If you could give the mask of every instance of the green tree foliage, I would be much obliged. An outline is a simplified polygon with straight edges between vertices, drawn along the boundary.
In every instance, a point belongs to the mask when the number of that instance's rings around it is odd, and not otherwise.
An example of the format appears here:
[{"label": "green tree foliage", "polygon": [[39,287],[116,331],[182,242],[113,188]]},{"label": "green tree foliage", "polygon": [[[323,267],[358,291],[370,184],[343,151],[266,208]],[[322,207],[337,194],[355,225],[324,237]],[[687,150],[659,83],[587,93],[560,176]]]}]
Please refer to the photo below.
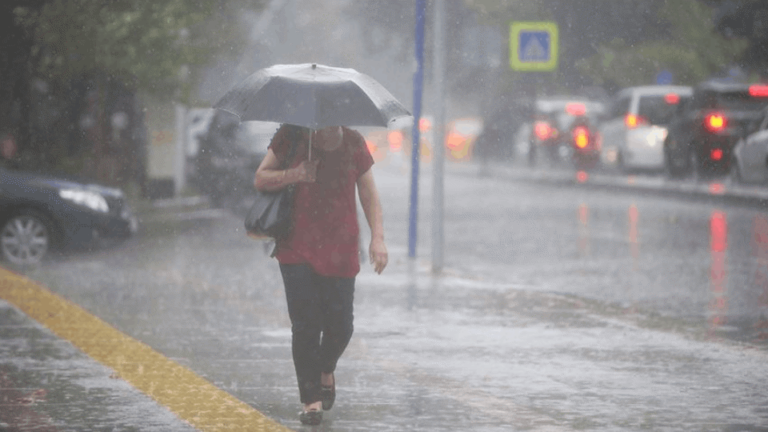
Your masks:
[{"label": "green tree foliage", "polygon": [[668,70],[673,73],[676,83],[692,85],[722,71],[723,68],[734,64],[747,46],[747,41],[743,39],[725,39],[715,31],[711,8],[701,2],[693,1],[666,1],[658,12],[658,20],[669,25],[669,34],[637,43],[632,45],[620,38],[616,38],[607,43],[598,45],[597,54],[577,61],[577,67],[583,73],[589,76],[599,85],[627,86],[653,83],[657,73],[662,70]]},{"label": "green tree foliage", "polygon": [[160,96],[172,95],[192,82],[198,67],[205,65],[218,56],[239,54],[244,45],[246,33],[238,19],[244,9],[258,10],[263,2],[258,0],[217,1],[213,0],[165,0],[161,1],[139,0],[49,0],[40,9],[17,7],[14,11],[17,20],[32,36],[34,44],[32,50],[32,73],[48,81],[67,80],[90,73],[101,73],[136,89]]},{"label": "green tree foliage", "polygon": [[[558,23],[560,31],[560,53],[559,70],[550,76],[565,87],[600,85],[611,91],[626,86],[654,83],[657,72],[668,70],[673,74],[675,83],[694,84],[721,71],[725,67],[735,63],[747,45],[744,40],[736,38],[724,38],[715,28],[713,7],[706,0],[541,0],[537,1],[515,0],[464,0],[467,5],[477,11],[484,21],[506,28],[510,21],[552,20]],[[513,79],[520,78],[513,74],[508,74]]]},{"label": "green tree foliage", "polygon": [[[16,50],[6,50],[0,61],[0,93],[8,97],[0,98],[0,132],[7,131],[17,140],[19,151],[16,163],[25,168],[58,169],[72,166],[74,171],[116,182],[143,177],[144,149],[147,144],[142,106],[137,95],[149,95],[155,100],[189,102],[198,79],[205,67],[228,56],[239,56],[246,45],[249,32],[241,16],[259,11],[265,0],[10,0],[1,7],[6,28],[0,29],[0,40],[21,42]],[[115,128],[112,119],[118,113],[128,118],[127,127]]]}]

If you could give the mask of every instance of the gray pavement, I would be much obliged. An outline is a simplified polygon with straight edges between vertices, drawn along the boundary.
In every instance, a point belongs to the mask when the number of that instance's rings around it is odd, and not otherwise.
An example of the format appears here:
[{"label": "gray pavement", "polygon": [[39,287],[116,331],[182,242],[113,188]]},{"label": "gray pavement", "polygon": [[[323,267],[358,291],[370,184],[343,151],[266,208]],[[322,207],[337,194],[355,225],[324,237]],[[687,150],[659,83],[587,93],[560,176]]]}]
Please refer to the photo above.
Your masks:
[{"label": "gray pavement", "polygon": [[[409,261],[404,243],[389,241],[391,262],[384,276],[374,275],[366,265],[357,279],[355,335],[338,368],[338,402],[318,431],[391,431],[627,430],[680,431],[768,431],[768,354],[764,346],[727,340],[704,329],[690,329],[678,320],[566,294],[542,291],[448,268],[442,277],[431,276],[428,260]],[[87,256],[61,263],[82,271],[114,270],[85,284],[79,279],[65,279],[53,271],[28,274],[100,316],[109,316],[110,304],[134,307],[132,296],[150,296],[152,307],[139,313],[142,322],[129,326],[137,312],[120,315],[110,322],[288,427],[303,430],[294,416],[298,407],[290,354],[290,332],[273,261],[263,259],[234,282],[235,286],[255,276],[269,282],[269,288],[241,293],[220,284],[214,268],[204,265],[199,240],[176,237],[146,257],[147,280],[131,280],[135,293],[119,293],[101,287],[121,276],[121,257]],[[0,302],[0,430],[189,430],[188,424],[5,302]],[[234,255],[250,249],[254,257],[263,253],[239,233],[240,218],[225,213],[197,208],[177,214],[179,209],[170,204],[144,218],[149,224],[173,224],[208,218],[216,221],[210,238],[225,236]],[[382,194],[404,194],[402,172],[386,167],[376,175]],[[154,267],[157,256],[175,253],[176,268]],[[173,292],[187,290],[190,303],[170,304]],[[477,166],[451,166],[452,173],[475,175]],[[149,239],[126,249],[145,247]],[[204,244],[222,254],[212,241]],[[727,197],[728,190],[713,195]]]},{"label": "gray pavement", "polygon": [[57,337],[47,329],[5,301],[0,300],[0,431],[191,431],[196,430],[115,375],[114,371],[90,358],[67,341]]}]

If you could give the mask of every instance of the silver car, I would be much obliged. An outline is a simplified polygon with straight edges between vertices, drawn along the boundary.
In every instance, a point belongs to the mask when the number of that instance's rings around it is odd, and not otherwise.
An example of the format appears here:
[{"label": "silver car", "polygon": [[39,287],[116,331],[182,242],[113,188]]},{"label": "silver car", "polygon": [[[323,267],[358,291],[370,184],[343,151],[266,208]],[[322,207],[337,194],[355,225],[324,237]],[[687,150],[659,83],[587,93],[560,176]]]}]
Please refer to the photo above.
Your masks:
[{"label": "silver car", "polygon": [[768,109],[764,109],[762,113],[762,119],[755,126],[745,138],[740,139],[734,149],[734,155],[733,167],[731,174],[736,181],[748,183],[768,183]]},{"label": "silver car", "polygon": [[649,85],[626,88],[617,93],[609,106],[607,115],[599,127],[599,131],[602,141],[601,163],[607,166],[614,166],[620,169],[648,169],[661,170],[664,166],[663,144],[667,134],[667,126],[677,106],[683,98],[691,98],[693,88],[685,86],[657,85]]}]

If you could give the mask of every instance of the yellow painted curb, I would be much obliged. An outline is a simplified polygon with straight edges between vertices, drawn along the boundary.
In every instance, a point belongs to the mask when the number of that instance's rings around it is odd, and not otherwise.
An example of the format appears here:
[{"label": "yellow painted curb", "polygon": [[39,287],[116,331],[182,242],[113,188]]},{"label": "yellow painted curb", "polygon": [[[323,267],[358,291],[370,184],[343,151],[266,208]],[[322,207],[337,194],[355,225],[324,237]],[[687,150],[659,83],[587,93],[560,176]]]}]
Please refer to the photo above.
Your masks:
[{"label": "yellow painted curb", "polygon": [[216,387],[190,370],[167,358],[147,345],[124,334],[77,305],[55,294],[29,279],[0,267],[0,297],[15,306],[62,338],[67,340],[95,360],[114,370],[118,376],[203,432],[232,430],[243,431],[289,431],[289,429],[272,420],[243,402]]}]

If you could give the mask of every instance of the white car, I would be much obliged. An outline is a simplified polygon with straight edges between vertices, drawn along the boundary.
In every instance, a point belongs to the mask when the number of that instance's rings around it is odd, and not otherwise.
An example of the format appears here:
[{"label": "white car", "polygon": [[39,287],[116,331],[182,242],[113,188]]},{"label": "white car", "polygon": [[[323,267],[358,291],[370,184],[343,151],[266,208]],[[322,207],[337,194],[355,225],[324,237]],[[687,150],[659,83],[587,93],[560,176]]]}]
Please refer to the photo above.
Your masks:
[{"label": "white car", "polygon": [[664,168],[663,144],[667,134],[667,126],[681,100],[692,96],[693,90],[689,86],[651,85],[626,88],[617,93],[610,104],[606,114],[598,129],[602,142],[601,163],[607,166],[613,166],[623,170],[634,169],[660,170]]},{"label": "white car", "polygon": [[736,180],[740,182],[753,183],[763,183],[768,182],[768,109],[763,111],[763,116],[758,127],[754,130],[745,138],[739,140],[733,151],[734,158],[731,173]]}]

